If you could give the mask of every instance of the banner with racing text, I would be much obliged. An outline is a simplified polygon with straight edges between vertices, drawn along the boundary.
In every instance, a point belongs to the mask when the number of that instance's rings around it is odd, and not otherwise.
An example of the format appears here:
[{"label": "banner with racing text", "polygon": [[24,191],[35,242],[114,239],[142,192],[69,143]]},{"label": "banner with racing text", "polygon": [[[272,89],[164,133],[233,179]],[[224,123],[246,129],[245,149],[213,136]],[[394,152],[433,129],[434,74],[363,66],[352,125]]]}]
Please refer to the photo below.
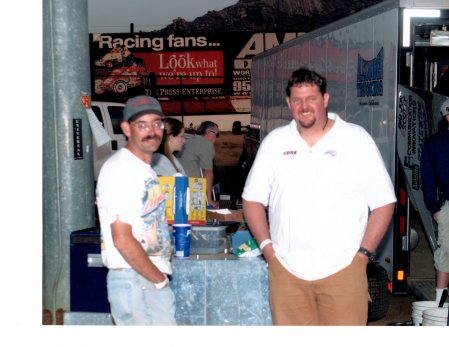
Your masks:
[{"label": "banner with racing text", "polygon": [[135,95],[150,95],[156,97],[161,103],[163,110],[167,115],[194,114],[229,114],[250,112],[251,82],[251,59],[257,54],[297,37],[303,33],[269,33],[236,32],[230,33],[199,34],[195,33],[136,33],[90,34],[92,100],[122,102]]}]

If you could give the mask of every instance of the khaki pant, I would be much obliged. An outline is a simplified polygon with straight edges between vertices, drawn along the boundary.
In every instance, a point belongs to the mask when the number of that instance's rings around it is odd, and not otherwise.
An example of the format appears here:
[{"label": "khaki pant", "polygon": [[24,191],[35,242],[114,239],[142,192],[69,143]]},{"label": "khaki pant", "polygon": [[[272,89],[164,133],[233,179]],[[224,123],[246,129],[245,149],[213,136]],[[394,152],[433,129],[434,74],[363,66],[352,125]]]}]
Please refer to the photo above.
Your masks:
[{"label": "khaki pant", "polygon": [[355,256],[351,264],[347,267],[333,275],[319,280],[309,281],[302,280],[289,273],[275,257],[269,261],[269,277],[270,303],[274,325],[367,325],[369,295],[366,271],[366,262],[361,257]]}]

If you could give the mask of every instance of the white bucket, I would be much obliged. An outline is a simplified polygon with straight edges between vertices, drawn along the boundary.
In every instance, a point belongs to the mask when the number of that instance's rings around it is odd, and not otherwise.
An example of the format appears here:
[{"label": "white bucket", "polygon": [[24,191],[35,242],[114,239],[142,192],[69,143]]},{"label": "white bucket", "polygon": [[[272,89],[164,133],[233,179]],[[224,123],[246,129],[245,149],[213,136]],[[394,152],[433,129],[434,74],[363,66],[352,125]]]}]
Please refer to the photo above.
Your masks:
[{"label": "white bucket", "polygon": [[447,326],[447,322],[435,321],[430,319],[424,318],[422,321],[422,326]]},{"label": "white bucket", "polygon": [[[412,303],[412,319],[413,323],[415,326],[424,325],[423,322],[423,312],[426,310],[438,308],[438,302],[434,301],[418,301]],[[447,308],[449,304],[448,302],[444,303],[443,308]],[[447,316],[446,314],[446,318],[447,320]],[[429,319],[433,319],[431,318],[429,317]]]},{"label": "white bucket", "polygon": [[434,308],[432,309],[428,309],[423,311],[423,316],[422,325],[429,326],[447,326],[448,312],[448,308]]},{"label": "white bucket", "polygon": [[413,325],[418,326],[422,325],[422,321],[423,319],[422,314],[412,314],[412,319]]},{"label": "white bucket", "polygon": [[423,319],[421,325],[424,326],[447,326],[447,323],[443,322],[433,321],[429,319]]}]

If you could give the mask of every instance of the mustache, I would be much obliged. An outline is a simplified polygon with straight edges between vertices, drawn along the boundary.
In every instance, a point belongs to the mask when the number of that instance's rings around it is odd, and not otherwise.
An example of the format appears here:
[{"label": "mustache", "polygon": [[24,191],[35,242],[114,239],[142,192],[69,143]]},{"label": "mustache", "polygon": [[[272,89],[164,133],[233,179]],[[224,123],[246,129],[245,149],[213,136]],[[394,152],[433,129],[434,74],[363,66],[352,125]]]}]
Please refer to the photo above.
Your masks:
[{"label": "mustache", "polygon": [[150,140],[155,140],[162,141],[162,137],[157,135],[152,136],[150,135],[145,137],[141,140],[143,141]]}]

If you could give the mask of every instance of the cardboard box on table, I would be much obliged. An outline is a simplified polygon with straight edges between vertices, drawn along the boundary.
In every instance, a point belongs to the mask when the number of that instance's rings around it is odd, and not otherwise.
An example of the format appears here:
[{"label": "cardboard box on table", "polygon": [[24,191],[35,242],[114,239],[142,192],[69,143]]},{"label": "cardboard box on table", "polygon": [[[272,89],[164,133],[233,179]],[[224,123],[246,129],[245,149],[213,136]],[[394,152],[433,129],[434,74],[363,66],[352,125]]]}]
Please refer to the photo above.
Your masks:
[{"label": "cardboard box on table", "polygon": [[223,210],[207,210],[206,214],[206,218],[209,220],[226,221],[231,221],[240,222],[244,220],[242,210],[237,210],[225,209]]},{"label": "cardboard box on table", "polygon": [[164,192],[166,201],[166,217],[169,224],[181,224],[202,225],[206,224],[206,208],[207,204],[206,193],[206,179],[204,178],[189,177],[185,176],[159,176],[159,181]]}]

